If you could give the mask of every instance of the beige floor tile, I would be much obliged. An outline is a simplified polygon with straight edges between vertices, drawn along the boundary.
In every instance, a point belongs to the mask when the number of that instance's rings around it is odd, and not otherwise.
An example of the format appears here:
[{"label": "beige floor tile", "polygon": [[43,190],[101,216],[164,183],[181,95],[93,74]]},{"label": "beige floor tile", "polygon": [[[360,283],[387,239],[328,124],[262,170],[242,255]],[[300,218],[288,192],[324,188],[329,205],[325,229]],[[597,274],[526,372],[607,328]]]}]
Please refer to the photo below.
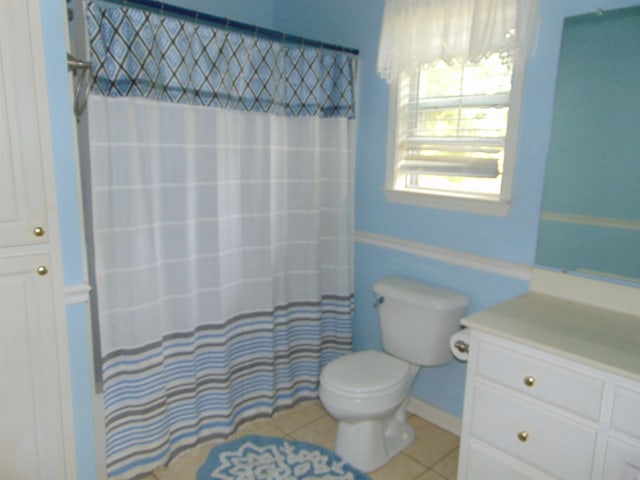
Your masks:
[{"label": "beige floor tile", "polygon": [[[154,470],[153,478],[159,480],[173,480],[174,478],[178,478],[171,467],[159,467]],[[185,478],[194,478],[188,476]]]},{"label": "beige floor tile", "polygon": [[427,469],[425,467],[407,455],[401,453],[393,458],[390,462],[386,464],[382,467],[374,471],[369,474],[372,480],[413,480]]},{"label": "beige floor tile", "polygon": [[415,479],[418,480],[447,480],[443,477],[432,470],[429,470],[424,473]]},{"label": "beige floor tile", "polygon": [[168,467],[160,467],[154,470],[153,474],[157,480],[188,480],[195,479],[197,471],[201,465],[205,462],[211,449],[216,444],[212,443],[199,446],[175,459]]},{"label": "beige floor tile", "polygon": [[275,415],[273,419],[275,426],[277,427],[285,433],[291,433],[312,422],[328,414],[321,405],[319,401],[313,401],[311,402],[305,402],[297,405],[293,408]]},{"label": "beige floor tile", "polygon": [[435,465],[434,464],[433,470],[444,477],[448,480],[456,480],[457,476],[458,458],[459,451],[460,450],[456,449]]},{"label": "beige floor tile", "polygon": [[415,438],[411,445],[404,450],[403,452],[427,467],[431,467],[443,459],[455,449],[459,446],[459,438],[455,435],[432,424],[414,415],[409,418],[409,423],[413,426],[415,433]]},{"label": "beige floor tile", "polygon": [[274,437],[282,437],[286,434],[277,427],[272,419],[268,418],[269,419],[260,419],[249,422],[241,426],[236,433],[234,433],[229,439],[235,439],[251,435],[258,435]]},{"label": "beige floor tile", "polygon": [[318,419],[291,433],[291,434],[295,439],[322,446],[329,449],[333,450],[335,446],[335,442],[337,431],[337,421],[326,414]]}]

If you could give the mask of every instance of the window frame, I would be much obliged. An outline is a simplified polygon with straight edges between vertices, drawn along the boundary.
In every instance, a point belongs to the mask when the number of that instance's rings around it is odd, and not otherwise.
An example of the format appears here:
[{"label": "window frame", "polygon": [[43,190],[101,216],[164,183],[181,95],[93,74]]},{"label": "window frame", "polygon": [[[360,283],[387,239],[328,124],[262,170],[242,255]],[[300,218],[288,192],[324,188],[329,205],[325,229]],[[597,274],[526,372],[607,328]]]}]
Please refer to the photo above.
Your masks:
[{"label": "window frame", "polygon": [[389,99],[388,132],[386,170],[384,192],[388,202],[465,212],[470,213],[495,216],[504,216],[509,212],[513,197],[513,186],[517,161],[517,152],[525,67],[525,60],[522,55],[515,54],[513,60],[512,84],[510,94],[507,132],[505,138],[505,147],[501,191],[499,196],[479,194],[414,192],[394,189],[394,182],[396,175],[397,143],[396,145],[398,101],[398,78],[394,79],[389,86]]}]

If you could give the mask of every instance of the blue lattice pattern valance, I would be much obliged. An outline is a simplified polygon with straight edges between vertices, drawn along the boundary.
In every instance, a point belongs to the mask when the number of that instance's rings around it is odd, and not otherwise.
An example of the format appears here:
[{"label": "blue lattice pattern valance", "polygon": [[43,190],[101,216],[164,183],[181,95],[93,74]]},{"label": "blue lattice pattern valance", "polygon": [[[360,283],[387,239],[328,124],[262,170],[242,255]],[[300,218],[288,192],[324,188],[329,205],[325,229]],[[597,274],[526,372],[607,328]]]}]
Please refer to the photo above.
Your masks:
[{"label": "blue lattice pattern valance", "polygon": [[136,96],[177,103],[182,103],[292,116],[355,117],[354,77],[356,57],[348,53],[291,45],[183,20],[133,8],[111,6],[89,2],[87,6],[87,25],[90,42],[92,68],[94,77],[93,92],[107,96]]}]

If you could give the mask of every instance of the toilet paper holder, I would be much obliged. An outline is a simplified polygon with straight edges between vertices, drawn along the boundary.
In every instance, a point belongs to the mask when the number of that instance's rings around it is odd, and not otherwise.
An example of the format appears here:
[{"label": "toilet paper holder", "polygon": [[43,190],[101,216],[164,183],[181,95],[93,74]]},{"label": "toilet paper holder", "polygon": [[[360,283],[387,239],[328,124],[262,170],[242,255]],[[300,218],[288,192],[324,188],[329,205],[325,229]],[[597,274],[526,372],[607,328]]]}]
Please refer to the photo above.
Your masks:
[{"label": "toilet paper holder", "polygon": [[380,305],[385,302],[385,300],[384,296],[376,296],[376,299],[373,305],[373,308],[378,308],[379,306]]},{"label": "toilet paper holder", "polygon": [[468,353],[469,351],[469,344],[468,344],[462,340],[458,340],[454,343],[454,347],[461,353]]}]

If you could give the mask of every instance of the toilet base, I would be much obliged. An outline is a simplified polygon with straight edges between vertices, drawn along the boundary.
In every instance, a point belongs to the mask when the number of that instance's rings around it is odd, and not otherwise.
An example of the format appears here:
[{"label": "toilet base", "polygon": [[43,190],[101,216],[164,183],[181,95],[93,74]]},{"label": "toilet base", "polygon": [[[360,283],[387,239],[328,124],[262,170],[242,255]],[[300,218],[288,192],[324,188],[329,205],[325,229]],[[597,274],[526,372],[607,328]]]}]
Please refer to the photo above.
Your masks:
[{"label": "toilet base", "polygon": [[401,451],[411,444],[414,438],[413,428],[406,421],[404,404],[397,412],[387,419],[364,420],[356,422],[339,421],[335,452],[353,466],[366,473],[376,469],[385,464]]}]

